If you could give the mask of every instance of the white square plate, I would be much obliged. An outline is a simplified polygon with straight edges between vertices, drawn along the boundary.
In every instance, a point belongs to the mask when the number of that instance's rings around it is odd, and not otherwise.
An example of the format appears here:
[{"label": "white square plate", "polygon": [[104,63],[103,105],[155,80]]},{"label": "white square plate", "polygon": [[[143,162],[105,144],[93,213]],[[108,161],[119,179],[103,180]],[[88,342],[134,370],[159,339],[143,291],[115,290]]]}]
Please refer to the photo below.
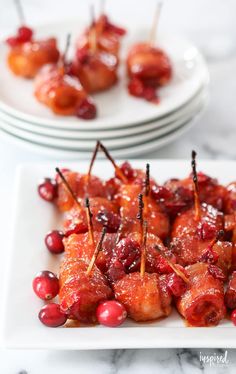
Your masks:
[{"label": "white square plate", "polygon": [[[168,348],[191,347],[221,347],[236,348],[236,331],[231,322],[224,319],[219,326],[212,328],[187,328],[177,312],[173,312],[169,318],[153,323],[144,323],[140,324],[128,321],[119,328],[107,328],[102,326],[74,328],[47,328],[40,323],[37,316],[42,304],[40,300],[36,298],[32,290],[32,279],[38,271],[48,269],[58,273],[59,265],[59,259],[49,253],[45,248],[43,239],[47,231],[60,226],[60,218],[54,207],[40,199],[37,193],[37,185],[40,178],[54,175],[54,166],[67,167],[86,173],[89,163],[80,161],[76,163],[70,163],[66,165],[45,164],[41,165],[25,165],[20,168],[17,175],[15,203],[15,218],[8,277],[5,305],[4,338],[6,346],[12,348],[59,349],[103,349],[126,348]],[[183,177],[189,174],[190,168],[190,161],[165,160],[150,160],[151,166],[151,173],[160,183],[171,177]],[[198,161],[198,169],[212,176],[219,178],[220,182],[227,183],[235,179],[236,162],[230,161]],[[108,161],[97,161],[95,164],[94,173],[104,178],[110,177],[114,172]],[[148,160],[131,161],[135,167],[144,167]]]}]

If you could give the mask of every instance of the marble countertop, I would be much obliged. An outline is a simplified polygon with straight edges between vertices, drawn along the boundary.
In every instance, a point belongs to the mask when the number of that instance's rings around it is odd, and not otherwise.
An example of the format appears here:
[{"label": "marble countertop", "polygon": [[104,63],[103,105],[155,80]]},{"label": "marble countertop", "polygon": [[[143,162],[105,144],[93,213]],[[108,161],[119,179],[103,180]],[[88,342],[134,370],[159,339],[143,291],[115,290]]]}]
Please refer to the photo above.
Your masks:
[{"label": "marble countertop", "polygon": [[[236,159],[236,106],[235,102],[236,92],[236,81],[235,77],[236,67],[236,25],[234,21],[236,10],[236,0],[228,0],[223,2],[219,0],[168,0],[165,6],[161,25],[163,29],[173,30],[184,33],[196,43],[204,52],[208,62],[211,77],[210,90],[210,102],[205,112],[194,128],[172,144],[147,156],[149,158],[188,158],[192,149],[197,151],[200,158],[221,159]],[[225,350],[222,346],[222,350],[216,349],[203,350],[199,349],[123,350],[95,351],[20,351],[0,349],[0,373],[7,374],[72,374],[76,373],[91,374],[95,371],[99,374],[157,373],[161,372],[178,374],[183,373],[230,373],[234,373],[236,368],[236,350]],[[14,176],[17,165],[23,162],[36,162],[49,160],[39,154],[32,154],[5,141],[0,137],[0,168],[1,182],[0,186],[1,206],[0,224],[1,230],[0,294],[2,294],[6,260],[10,237],[11,218],[13,214],[11,207],[11,200],[14,184]],[[51,0],[22,0],[28,17],[32,23],[40,23],[61,17],[70,18],[76,6],[79,14],[86,14],[89,0],[85,0],[79,4],[74,0],[61,1]],[[108,11],[124,22],[135,12],[137,22],[149,22],[151,13],[157,0],[148,0],[149,8],[144,2],[139,4],[137,9],[137,1],[133,0],[109,0]],[[0,9],[5,9],[0,14],[0,32],[15,26],[16,18],[14,9],[8,0],[0,0]],[[216,356],[226,357],[226,364],[216,366],[208,361],[213,361]],[[0,347],[2,342],[0,333]],[[94,1],[98,6],[98,1]]]}]

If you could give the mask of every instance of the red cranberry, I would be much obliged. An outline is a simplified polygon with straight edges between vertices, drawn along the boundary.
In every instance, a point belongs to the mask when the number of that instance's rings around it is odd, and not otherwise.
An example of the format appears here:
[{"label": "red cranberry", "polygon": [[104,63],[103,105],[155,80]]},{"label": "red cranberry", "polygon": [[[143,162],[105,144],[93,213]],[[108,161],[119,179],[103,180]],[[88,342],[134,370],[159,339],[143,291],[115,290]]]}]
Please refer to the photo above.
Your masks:
[{"label": "red cranberry", "polygon": [[218,266],[212,265],[208,265],[208,271],[214,278],[224,281],[226,280],[226,277],[222,270],[222,268],[221,270]]},{"label": "red cranberry", "polygon": [[163,186],[159,186],[155,185],[151,187],[151,195],[154,199],[160,201],[158,200],[163,200],[168,199],[172,197],[172,195],[171,191],[167,188]]},{"label": "red cranberry", "polygon": [[[57,172],[55,176],[55,180],[57,183],[61,182],[61,178]],[[66,173],[70,171],[71,170],[67,168],[63,168],[59,170],[61,171],[61,172],[64,176],[64,173]]]},{"label": "red cranberry", "polygon": [[95,118],[97,114],[97,110],[95,105],[91,100],[87,98],[88,99],[84,99],[79,106],[76,111],[76,115],[80,118],[87,120],[93,119]]},{"label": "red cranberry", "polygon": [[143,96],[144,86],[141,80],[137,79],[138,78],[134,78],[129,82],[128,86],[128,90],[130,94],[131,95],[137,97],[141,97]]},{"label": "red cranberry", "polygon": [[140,247],[139,243],[131,238],[124,238],[119,241],[114,250],[115,254],[115,256],[123,265],[126,271],[129,272],[138,270],[140,262]]},{"label": "red cranberry", "polygon": [[232,311],[231,315],[231,319],[234,325],[236,326],[236,309]]},{"label": "red cranberry", "polygon": [[106,195],[109,200],[113,200],[114,199],[116,194],[118,193],[121,183],[119,179],[115,177],[114,177],[112,178],[111,178],[105,182],[105,187]]},{"label": "red cranberry", "polygon": [[60,310],[60,305],[55,303],[51,303],[44,306],[43,306],[38,315],[39,320],[45,325],[49,327],[58,327],[64,324],[67,320],[67,315]]},{"label": "red cranberry", "polygon": [[42,271],[34,278],[33,283],[33,289],[36,295],[40,298],[44,300],[50,300],[56,296],[58,296],[57,295],[59,291],[59,281],[55,274],[49,271]]},{"label": "red cranberry", "polygon": [[[130,180],[134,178],[135,176],[135,171],[132,167],[130,163],[127,161],[126,161],[121,164],[120,168],[125,176]],[[118,178],[120,177],[118,176],[117,176]]]},{"label": "red cranberry", "polygon": [[57,194],[57,185],[55,181],[49,178],[45,178],[38,186],[38,192],[41,198],[47,201],[52,201],[56,198]]},{"label": "red cranberry", "polygon": [[148,86],[145,86],[143,92],[143,97],[148,101],[154,102],[158,102],[158,98],[156,92],[156,88]]},{"label": "red cranberry", "polygon": [[169,277],[167,285],[168,290],[170,291],[173,296],[178,297],[179,297],[184,294],[187,288],[187,286],[186,284],[181,277],[180,277],[175,273],[173,273],[169,275]]},{"label": "red cranberry", "polygon": [[11,47],[13,48],[14,47],[20,44],[20,41],[18,37],[16,36],[12,37],[10,37],[6,39],[6,43]]},{"label": "red cranberry", "polygon": [[125,308],[122,304],[117,301],[113,300],[109,300],[111,301],[106,301],[100,304],[97,308],[96,313],[97,319],[99,323],[108,327],[116,327],[122,324],[126,318],[127,316],[127,312]]},{"label": "red cranberry", "polygon": [[117,259],[115,257],[111,262],[108,269],[107,274],[106,274],[109,281],[112,284],[123,278],[126,274],[123,264]]},{"label": "red cranberry", "polygon": [[21,26],[20,28],[19,26],[18,33],[18,38],[19,38],[21,42],[25,42],[30,41],[33,35],[33,30],[30,28],[26,26]]},{"label": "red cranberry", "polygon": [[63,240],[64,236],[63,232],[57,230],[53,230],[46,235],[45,239],[45,243],[47,248],[51,253],[55,254],[59,254],[63,252],[64,251],[64,247]]},{"label": "red cranberry", "polygon": [[208,221],[204,221],[200,222],[197,228],[197,233],[200,239],[203,240],[210,240],[216,237],[217,231],[217,229],[215,225]]},{"label": "red cranberry", "polygon": [[86,222],[82,221],[77,222],[79,223],[74,223],[73,219],[69,220],[67,220],[67,224],[65,228],[63,229],[65,230],[64,233],[65,237],[68,237],[73,234],[80,234],[85,233],[88,231],[88,227]]},{"label": "red cranberry", "polygon": [[203,253],[200,259],[201,262],[209,263],[210,264],[214,264],[218,261],[219,255],[210,247],[211,248],[207,248]]},{"label": "red cranberry", "polygon": [[96,217],[96,220],[101,223],[101,224],[107,228],[107,232],[109,233],[113,233],[117,231],[120,225],[121,221],[120,216],[117,214],[107,211],[99,211]]}]

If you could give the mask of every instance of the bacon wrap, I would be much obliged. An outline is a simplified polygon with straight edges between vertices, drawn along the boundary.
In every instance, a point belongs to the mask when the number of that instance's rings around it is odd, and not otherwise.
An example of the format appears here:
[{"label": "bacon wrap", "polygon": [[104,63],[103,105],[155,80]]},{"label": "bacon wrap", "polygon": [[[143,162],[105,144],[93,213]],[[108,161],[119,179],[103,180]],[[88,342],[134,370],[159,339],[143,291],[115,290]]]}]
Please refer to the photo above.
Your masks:
[{"label": "bacon wrap", "polygon": [[130,77],[135,77],[141,79],[145,84],[155,86],[162,86],[168,83],[172,76],[172,69],[170,61],[167,55],[161,50],[157,48],[152,47],[149,43],[140,43],[133,46],[129,52],[127,60],[127,67],[128,73]]},{"label": "bacon wrap", "polygon": [[59,58],[59,52],[57,48],[56,38],[49,38],[51,39],[40,41],[31,41],[20,44],[12,48],[9,52],[7,60],[10,69],[15,75],[20,76],[26,78],[34,78],[43,65],[51,63],[56,63]]},{"label": "bacon wrap", "polygon": [[[140,224],[137,218],[138,210],[138,196],[142,189],[140,185],[122,185],[120,189],[120,210],[121,218],[125,220],[123,234],[127,232],[136,231],[140,231]],[[169,232],[169,221],[168,216],[164,213],[156,202],[150,197],[145,197],[146,201],[146,208],[144,212],[144,219],[146,219],[148,223],[148,232],[158,236],[161,239],[165,239]]]},{"label": "bacon wrap", "polygon": [[105,52],[97,52],[91,55],[89,51],[87,54],[81,58],[77,53],[72,64],[72,73],[78,78],[85,90],[89,93],[93,93],[103,91],[113,86],[117,82],[118,78],[117,74],[118,60],[115,55]]},{"label": "bacon wrap", "polygon": [[212,207],[203,203],[201,206],[201,217],[199,223],[195,219],[195,210],[191,209],[179,215],[174,222],[171,235],[172,240],[171,243],[171,249],[173,253],[177,258],[177,262],[183,266],[189,265],[199,261],[211,242],[216,236],[219,230],[223,229],[223,215]]},{"label": "bacon wrap", "polygon": [[[145,268],[148,273],[161,273],[159,274],[168,273],[172,273],[173,271],[163,256],[161,256],[160,252],[163,252],[163,255],[169,259],[172,263],[176,263],[175,257],[164,245],[160,238],[159,238],[153,234],[149,233],[147,234],[146,249],[146,263]],[[130,234],[127,236],[139,245],[139,252],[141,255],[141,249],[140,244],[142,240],[140,233],[135,232]],[[138,264],[140,266],[140,256]],[[158,247],[159,251],[155,248]]]},{"label": "bacon wrap", "polygon": [[158,319],[169,315],[171,311],[171,298],[166,288],[164,280],[165,276],[159,277],[156,273],[151,274],[145,273],[143,277],[141,277],[140,273],[132,273],[126,275],[114,285],[115,298],[124,305],[128,313],[129,317],[136,321],[149,321]]},{"label": "bacon wrap", "polygon": [[[201,172],[197,173],[198,177],[199,197],[201,203],[206,203],[221,211],[223,210],[224,206],[224,202],[227,195],[227,191],[226,188],[218,183],[217,179],[212,178]],[[192,173],[189,177],[181,180],[179,179],[171,179],[166,182],[165,185],[173,194],[178,196],[180,201],[182,196],[182,202],[184,206],[188,206],[193,203],[193,186]],[[178,202],[181,203],[181,201]]]},{"label": "bacon wrap", "polygon": [[228,283],[225,295],[225,302],[226,306],[230,309],[235,309],[236,307],[236,271],[234,271],[231,276]]},{"label": "bacon wrap", "polygon": [[67,313],[70,317],[78,320],[83,323],[96,323],[96,309],[99,303],[100,302],[112,298],[112,292],[105,278],[95,264],[89,275],[85,274],[88,267],[88,262],[86,262],[77,258],[72,258],[66,255],[60,267],[60,286],[59,297],[61,310]]},{"label": "bacon wrap", "polygon": [[[88,175],[70,171],[63,172],[63,174],[71,188],[78,198],[84,199],[86,197],[92,198],[93,197],[105,197],[106,193],[104,185],[100,178],[92,175],[88,179]],[[60,211],[66,211],[70,210],[73,206],[74,202],[73,198],[68,190],[63,183],[59,177],[58,179],[58,189],[56,203]]]},{"label": "bacon wrap", "polygon": [[[118,205],[114,202],[109,201],[104,198],[100,197],[90,198],[90,208],[92,215],[92,222],[94,231],[101,231],[104,226],[107,228],[107,232],[111,233],[117,231],[120,225],[120,220],[119,209]],[[88,228],[87,221],[86,213],[86,209],[84,206],[84,201],[80,199],[81,207],[78,207],[77,204],[69,211],[67,212],[65,217],[64,224],[65,233],[67,236],[74,233],[86,232]]]},{"label": "bacon wrap", "polygon": [[[64,242],[65,252],[67,256],[74,258],[82,259],[86,261],[90,261],[92,257],[94,250],[92,243],[90,244],[88,232],[84,234],[73,234],[63,240]],[[103,273],[107,271],[108,267],[113,255],[113,249],[115,245],[116,234],[106,234],[104,238],[102,246],[102,250],[98,254],[96,261],[96,265]],[[101,233],[95,232],[94,236],[95,244],[100,240]]]},{"label": "bacon wrap", "polygon": [[77,110],[84,100],[86,100],[88,97],[85,91],[81,85],[78,79],[72,77],[66,74],[63,67],[61,68],[56,65],[52,64],[48,64],[41,69],[36,78],[35,83],[35,95],[38,100],[42,103],[49,107],[55,114],[62,115],[76,115]]},{"label": "bacon wrap", "polygon": [[186,320],[190,326],[200,327],[215,326],[223,319],[226,312],[224,302],[224,293],[223,282],[222,282],[211,275],[208,271],[208,265],[203,263],[196,263],[185,268],[189,278],[190,283],[189,283],[187,291],[176,301],[176,305],[179,312]]},{"label": "bacon wrap", "polygon": [[[106,15],[101,15],[92,27],[95,27],[96,37],[96,46],[99,51],[107,52],[112,54],[118,57],[119,52],[120,48],[120,40],[123,35],[125,35],[126,31],[124,29],[110,23]],[[80,52],[81,51],[87,52],[90,48],[89,37],[89,33],[91,30],[91,26],[77,39],[76,46],[76,50]]]}]

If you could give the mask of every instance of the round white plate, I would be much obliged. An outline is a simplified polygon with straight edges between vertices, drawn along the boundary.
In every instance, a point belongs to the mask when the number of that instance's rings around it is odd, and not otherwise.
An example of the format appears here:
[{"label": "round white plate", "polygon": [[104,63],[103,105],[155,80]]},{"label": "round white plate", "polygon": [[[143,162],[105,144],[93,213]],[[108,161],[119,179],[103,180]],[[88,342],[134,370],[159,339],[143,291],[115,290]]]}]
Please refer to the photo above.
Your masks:
[{"label": "round white plate", "polygon": [[[119,149],[125,147],[129,147],[149,141],[154,138],[160,137],[171,132],[181,126],[185,123],[191,120],[202,108],[206,100],[206,93],[199,100],[192,112],[184,116],[167,126],[149,131],[143,134],[138,134],[121,138],[105,139],[104,144],[110,149]],[[8,131],[17,136],[27,140],[31,142],[39,143],[45,145],[49,147],[54,147],[61,148],[69,150],[75,150],[79,149],[83,151],[92,151],[94,146],[94,141],[88,140],[64,139],[52,137],[45,136],[26,131],[12,126],[3,121],[1,125],[4,130]],[[94,140],[99,139],[103,141],[102,137]]]},{"label": "round white plate", "polygon": [[50,138],[64,139],[75,140],[85,140],[110,139],[128,137],[135,135],[142,134],[154,130],[159,129],[162,134],[165,128],[168,133],[168,128],[172,125],[174,129],[174,125],[179,119],[184,119],[192,114],[195,110],[202,98],[206,93],[206,87],[204,87],[188,104],[177,110],[172,114],[160,120],[150,122],[139,125],[125,129],[101,131],[89,132],[84,132],[72,130],[69,131],[43,127],[43,128],[36,124],[34,124],[17,119],[4,113],[0,111],[0,120],[11,126],[37,135],[46,136]]},{"label": "round white plate", "polygon": [[[121,149],[112,151],[112,155],[116,158],[129,158],[142,155],[146,153],[150,153],[155,151],[164,146],[172,142],[183,135],[186,131],[190,129],[199,117],[203,111],[201,111],[198,115],[194,117],[191,121],[184,124],[176,130],[160,138],[152,138],[152,140],[148,142],[131,147]],[[17,137],[9,132],[2,129],[0,133],[2,137],[4,137],[15,145],[20,146],[27,148],[30,152],[34,152],[42,154],[57,159],[67,160],[86,159],[91,157],[91,152],[86,152],[79,150],[70,151],[57,148],[49,148],[41,144],[29,142],[24,139]],[[99,158],[104,156],[99,153]],[[95,144],[93,142],[93,147]]]},{"label": "round white plate", "polygon": [[[199,51],[188,41],[184,38],[173,35],[169,36],[163,36],[159,35],[158,40],[160,47],[166,50],[172,61],[174,73],[170,84],[160,90],[160,97],[161,101],[159,105],[155,105],[133,97],[128,94],[126,87],[127,83],[125,77],[125,63],[121,64],[121,69],[120,74],[121,78],[118,85],[108,91],[94,96],[98,109],[99,114],[97,119],[90,121],[82,121],[74,117],[68,117],[56,116],[46,107],[37,102],[33,95],[33,82],[24,79],[16,78],[9,70],[6,65],[6,60],[7,48],[3,43],[0,47],[0,109],[16,117],[33,123],[37,123],[43,126],[54,126],[57,128],[61,128],[81,129],[89,131],[113,128],[120,128],[134,125],[138,123],[150,121],[164,116],[180,107],[193,97],[200,88],[208,79],[208,71],[203,58]],[[38,35],[42,36],[57,35],[62,45],[69,29],[74,37],[83,30],[84,25],[76,19],[76,22],[52,24],[38,29]],[[128,45],[140,40],[140,35],[147,35],[147,31],[139,30],[136,34],[127,37],[123,50],[127,52]]]}]

